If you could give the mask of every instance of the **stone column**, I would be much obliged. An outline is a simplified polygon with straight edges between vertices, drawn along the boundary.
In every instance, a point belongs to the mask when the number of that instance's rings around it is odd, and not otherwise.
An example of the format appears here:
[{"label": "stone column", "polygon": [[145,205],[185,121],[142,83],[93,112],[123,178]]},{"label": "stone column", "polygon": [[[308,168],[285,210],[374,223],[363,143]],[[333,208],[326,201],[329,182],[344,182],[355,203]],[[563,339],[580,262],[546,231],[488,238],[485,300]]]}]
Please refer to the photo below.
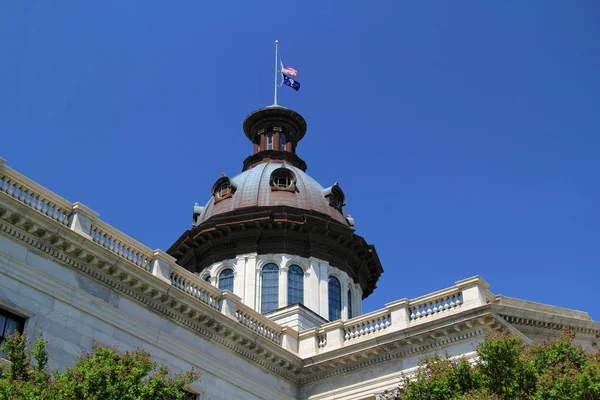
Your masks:
[{"label": "stone column", "polygon": [[92,210],[86,206],[78,202],[75,202],[72,207],[72,213],[69,219],[68,227],[72,230],[79,233],[84,236],[91,239],[91,233],[92,223],[99,215],[98,213]]},{"label": "stone column", "polygon": [[328,272],[329,262],[317,259],[311,258],[311,263],[314,261],[316,264],[316,270],[318,274],[319,286],[318,302],[319,306],[318,311],[319,315],[329,319],[328,296]]},{"label": "stone column", "polygon": [[289,269],[286,265],[285,267],[281,266],[279,274],[279,308],[287,306],[288,292],[288,277]]},{"label": "stone column", "polygon": [[257,253],[250,253],[238,257],[243,258],[243,262],[244,274],[245,286],[244,293],[242,297],[243,303],[256,310],[257,309],[255,300],[256,298],[257,287],[256,286],[256,273]]}]

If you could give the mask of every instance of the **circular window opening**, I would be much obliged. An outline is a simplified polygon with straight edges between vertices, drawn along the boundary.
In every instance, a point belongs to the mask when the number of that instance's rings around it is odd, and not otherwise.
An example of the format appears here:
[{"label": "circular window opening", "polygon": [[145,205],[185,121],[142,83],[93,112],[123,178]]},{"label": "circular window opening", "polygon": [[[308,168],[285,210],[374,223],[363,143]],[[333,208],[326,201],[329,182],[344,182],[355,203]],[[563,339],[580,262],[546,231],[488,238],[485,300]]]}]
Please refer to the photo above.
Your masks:
[{"label": "circular window opening", "polygon": [[280,171],[275,172],[273,176],[273,185],[277,187],[282,189],[286,189],[292,186],[294,179],[292,173],[288,171],[284,170],[280,170]]},{"label": "circular window opening", "polygon": [[217,192],[217,196],[220,198],[224,198],[229,196],[231,193],[231,186],[229,181],[224,181],[219,187]]}]

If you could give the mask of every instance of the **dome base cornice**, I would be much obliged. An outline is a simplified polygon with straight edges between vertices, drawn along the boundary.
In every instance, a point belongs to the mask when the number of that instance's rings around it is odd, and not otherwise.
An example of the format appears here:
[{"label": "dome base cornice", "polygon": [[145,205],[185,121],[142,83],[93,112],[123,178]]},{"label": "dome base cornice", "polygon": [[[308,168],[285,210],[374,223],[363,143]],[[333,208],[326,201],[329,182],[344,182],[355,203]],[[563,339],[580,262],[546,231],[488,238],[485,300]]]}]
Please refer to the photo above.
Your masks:
[{"label": "dome base cornice", "polygon": [[352,229],[322,214],[292,207],[249,207],[218,215],[187,231],[171,247],[167,252],[178,260],[178,264],[192,272],[198,273],[216,262],[234,258],[239,254],[252,253],[262,254],[281,253],[328,260],[330,264],[347,273],[354,281],[360,285],[365,299],[375,289],[377,281],[383,271],[381,264],[374,246],[369,244]]}]

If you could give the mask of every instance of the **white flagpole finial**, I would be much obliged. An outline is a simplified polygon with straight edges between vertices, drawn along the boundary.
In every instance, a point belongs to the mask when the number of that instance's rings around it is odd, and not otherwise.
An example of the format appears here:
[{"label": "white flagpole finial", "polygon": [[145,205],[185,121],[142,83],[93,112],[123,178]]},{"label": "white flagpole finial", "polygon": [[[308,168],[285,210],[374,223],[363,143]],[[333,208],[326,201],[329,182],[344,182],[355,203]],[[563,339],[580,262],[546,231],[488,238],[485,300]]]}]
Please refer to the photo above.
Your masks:
[{"label": "white flagpole finial", "polygon": [[278,63],[278,40],[275,40],[276,49],[275,60],[274,82],[274,105],[277,105],[277,91],[278,87],[277,83]]}]

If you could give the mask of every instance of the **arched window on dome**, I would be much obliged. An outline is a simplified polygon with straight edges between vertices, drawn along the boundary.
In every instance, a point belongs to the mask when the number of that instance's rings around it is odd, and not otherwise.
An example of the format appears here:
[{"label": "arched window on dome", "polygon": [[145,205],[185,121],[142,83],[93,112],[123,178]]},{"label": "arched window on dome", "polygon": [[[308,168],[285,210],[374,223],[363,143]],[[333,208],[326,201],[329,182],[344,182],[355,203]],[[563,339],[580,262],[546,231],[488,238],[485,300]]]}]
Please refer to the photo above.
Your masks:
[{"label": "arched window on dome", "polygon": [[350,319],[353,317],[352,302],[352,298],[351,291],[352,290],[348,289],[347,294],[347,303],[348,317],[346,318]]},{"label": "arched window on dome", "polygon": [[293,265],[289,267],[288,276],[288,305],[298,303],[303,304],[304,297],[303,284],[304,272],[301,267],[297,265]]},{"label": "arched window on dome", "polygon": [[268,263],[262,269],[262,279],[261,302],[261,309],[262,315],[278,309],[279,297],[279,268],[276,264]]},{"label": "arched window on dome", "polygon": [[228,268],[224,270],[219,274],[218,284],[218,288],[221,290],[229,290],[233,292],[234,282],[234,277],[233,270],[229,268]]},{"label": "arched window on dome", "polygon": [[281,132],[280,135],[280,151],[285,151],[286,149],[286,137],[285,133]]},{"label": "arched window on dome", "polygon": [[338,279],[334,276],[330,276],[328,282],[329,319],[329,321],[333,321],[341,319],[342,302],[341,293],[341,285]]}]

